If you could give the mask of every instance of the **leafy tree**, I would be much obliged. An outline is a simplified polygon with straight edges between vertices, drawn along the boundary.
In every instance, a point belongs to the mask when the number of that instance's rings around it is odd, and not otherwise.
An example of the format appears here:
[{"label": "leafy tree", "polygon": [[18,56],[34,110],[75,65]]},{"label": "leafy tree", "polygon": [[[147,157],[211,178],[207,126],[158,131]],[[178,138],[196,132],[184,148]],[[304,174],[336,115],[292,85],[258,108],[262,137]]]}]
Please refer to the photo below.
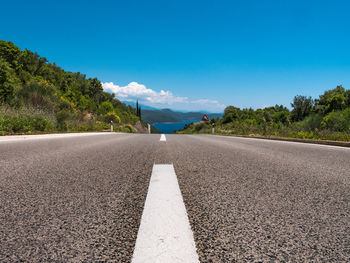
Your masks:
[{"label": "leafy tree", "polygon": [[240,109],[236,107],[232,106],[229,106],[225,108],[223,118],[223,124],[228,123],[233,121],[239,119],[240,115]]},{"label": "leafy tree", "polygon": [[263,113],[265,121],[265,122],[270,123],[272,121],[272,117],[270,112],[266,110],[264,110]]},{"label": "leafy tree", "polygon": [[23,70],[29,72],[32,76],[36,76],[41,67],[47,63],[47,59],[43,57],[41,57],[36,53],[34,53],[26,49],[26,50],[20,53],[18,57],[18,61],[20,66],[21,66],[21,70]]},{"label": "leafy tree", "polygon": [[340,85],[338,85],[335,89],[326,91],[323,95],[320,95],[320,97],[318,101],[317,100],[317,104],[322,105],[327,105],[330,98],[334,96],[339,94],[343,94],[345,93],[345,89]]},{"label": "leafy tree", "polygon": [[91,99],[87,96],[85,96],[81,95],[79,101],[78,106],[79,110],[84,111],[91,110],[91,103],[92,105]]},{"label": "leafy tree", "polygon": [[21,50],[11,42],[10,41],[6,41],[0,40],[0,57],[1,57],[9,63],[13,69],[17,70],[19,65],[18,60]]},{"label": "leafy tree", "polygon": [[[95,119],[93,115],[101,114],[100,119],[109,112],[118,113],[116,116],[120,117],[122,122],[126,122],[135,123],[139,118],[135,116],[135,110],[131,106],[127,106],[116,99],[114,95],[103,91],[101,82],[96,78],[87,78],[85,74],[69,72],[65,71],[54,63],[49,63],[46,58],[40,56],[36,53],[26,49],[22,51],[11,42],[0,40],[0,103],[8,105],[18,113],[12,115],[10,122],[4,122],[0,123],[0,134],[4,133],[3,123],[18,122],[27,122],[17,127],[31,127],[35,130],[41,130],[40,125],[36,125],[35,120],[29,121],[30,116],[23,118],[16,118],[16,114],[22,115],[25,112],[31,111],[46,112],[50,124],[56,124],[56,129],[64,130],[83,127],[84,130],[92,130],[94,127],[93,120]],[[89,115],[89,124],[79,124],[79,121],[83,121],[85,115]],[[9,132],[15,132],[20,131],[16,128],[12,129],[5,129]],[[104,128],[103,124],[100,128]]]},{"label": "leafy tree", "polygon": [[327,99],[326,109],[326,113],[328,113],[332,111],[342,110],[345,109],[346,105],[345,102],[345,98],[343,94],[335,94],[335,95]]},{"label": "leafy tree", "polygon": [[101,102],[103,90],[101,82],[96,78],[92,78],[94,79],[89,79],[89,90],[88,95],[93,98],[96,103],[100,103]]},{"label": "leafy tree", "polygon": [[107,114],[109,112],[113,112],[114,109],[112,104],[110,103],[112,102],[106,101],[104,102],[102,102],[99,107],[99,113],[103,115]]},{"label": "leafy tree", "polygon": [[277,111],[279,112],[275,112],[272,116],[272,120],[273,119],[275,123],[281,123],[285,125],[288,125],[290,121],[289,119],[290,115],[289,111]]},{"label": "leafy tree", "polygon": [[318,113],[311,113],[310,115],[306,117],[303,121],[299,122],[300,125],[303,130],[308,131],[310,132],[321,128],[321,123],[323,119],[323,115]]},{"label": "leafy tree", "polygon": [[9,63],[4,60],[4,59],[0,57],[0,102],[4,103],[7,102],[7,103],[11,101],[14,95],[14,92],[17,80]]},{"label": "leafy tree", "polygon": [[114,123],[120,123],[121,121],[120,117],[116,114],[112,112],[108,112],[108,113],[104,115],[104,120],[106,123],[110,123],[112,121]]},{"label": "leafy tree", "polygon": [[38,108],[53,110],[56,103],[58,101],[55,89],[53,85],[45,81],[32,81],[18,91],[18,99],[28,105]]},{"label": "leafy tree", "polygon": [[312,112],[313,106],[314,103],[311,97],[301,96],[302,95],[298,95],[294,97],[293,103],[291,103],[291,105],[293,108],[292,112],[291,113],[291,117],[293,121],[298,121],[302,120]]},{"label": "leafy tree", "polygon": [[348,108],[344,111],[333,111],[328,114],[323,118],[322,122],[322,126],[331,130],[343,132],[345,131],[349,131],[350,127],[350,108]]}]

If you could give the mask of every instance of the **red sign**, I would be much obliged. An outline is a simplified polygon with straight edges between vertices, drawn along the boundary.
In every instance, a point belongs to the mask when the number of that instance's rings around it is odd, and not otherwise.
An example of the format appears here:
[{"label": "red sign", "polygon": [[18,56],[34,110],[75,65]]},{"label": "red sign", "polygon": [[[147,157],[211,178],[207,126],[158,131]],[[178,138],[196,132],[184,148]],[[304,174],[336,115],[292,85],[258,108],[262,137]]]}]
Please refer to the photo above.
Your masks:
[{"label": "red sign", "polygon": [[209,122],[209,119],[207,115],[205,114],[204,114],[201,120],[201,121],[205,122]]}]

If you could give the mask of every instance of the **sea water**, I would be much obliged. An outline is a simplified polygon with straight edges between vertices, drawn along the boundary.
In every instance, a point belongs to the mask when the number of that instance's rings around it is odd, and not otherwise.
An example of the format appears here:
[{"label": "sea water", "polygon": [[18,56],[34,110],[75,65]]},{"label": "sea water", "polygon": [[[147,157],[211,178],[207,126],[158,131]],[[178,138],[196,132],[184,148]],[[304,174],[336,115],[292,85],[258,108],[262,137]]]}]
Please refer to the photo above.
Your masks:
[{"label": "sea water", "polygon": [[161,131],[161,132],[165,134],[169,134],[175,131],[175,130],[179,130],[184,128],[185,124],[196,122],[201,122],[198,120],[185,120],[187,121],[177,122],[172,122],[158,123],[154,123],[153,126],[157,129]]}]

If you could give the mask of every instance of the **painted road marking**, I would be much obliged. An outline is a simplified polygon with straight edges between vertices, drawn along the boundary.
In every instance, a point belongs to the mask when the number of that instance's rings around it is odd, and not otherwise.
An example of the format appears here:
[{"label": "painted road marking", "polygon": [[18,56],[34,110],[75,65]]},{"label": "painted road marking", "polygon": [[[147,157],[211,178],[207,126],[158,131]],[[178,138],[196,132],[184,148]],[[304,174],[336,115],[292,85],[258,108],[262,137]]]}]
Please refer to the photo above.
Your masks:
[{"label": "painted road marking", "polygon": [[199,259],[197,254],[192,230],[191,230],[186,210],[178,183],[174,168],[172,164],[154,164],[150,183],[135,247],[132,260],[132,263],[162,263],[166,262],[169,263],[178,262],[199,263]]},{"label": "painted road marking", "polygon": [[166,139],[165,134],[161,134],[160,141],[166,141]]},{"label": "painted road marking", "polygon": [[27,140],[44,139],[59,138],[78,137],[84,136],[101,135],[121,134],[123,133],[109,132],[92,132],[90,133],[71,133],[53,134],[33,135],[18,135],[4,136],[0,136],[0,142],[18,141]]},{"label": "painted road marking", "polygon": [[[249,140],[257,140],[279,144],[287,143],[302,146],[319,147],[326,147],[343,150],[342,149],[350,150],[350,147],[338,146],[329,145],[312,143],[304,142],[298,142],[279,140],[274,140],[259,138],[250,137],[252,138],[247,137],[233,136],[214,135],[217,137],[226,138],[236,139]],[[189,136],[199,136],[197,135],[186,135]],[[207,137],[209,135],[199,135]]]}]

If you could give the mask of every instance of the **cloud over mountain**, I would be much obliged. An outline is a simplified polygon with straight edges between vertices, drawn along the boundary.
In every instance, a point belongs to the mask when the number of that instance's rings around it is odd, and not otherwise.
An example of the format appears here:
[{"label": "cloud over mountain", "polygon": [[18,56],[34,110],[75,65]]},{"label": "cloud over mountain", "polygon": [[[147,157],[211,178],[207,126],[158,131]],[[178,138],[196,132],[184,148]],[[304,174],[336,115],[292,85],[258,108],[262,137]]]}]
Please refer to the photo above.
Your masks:
[{"label": "cloud over mountain", "polygon": [[121,86],[117,85],[112,82],[106,82],[102,84],[104,90],[108,92],[114,93],[117,98],[121,100],[128,101],[134,101],[137,99],[142,103],[146,105],[152,106],[165,107],[171,107],[175,109],[191,110],[195,110],[206,109],[214,111],[222,111],[225,107],[225,105],[219,103],[218,101],[209,99],[198,99],[192,100],[187,97],[176,96],[170,91],[166,91],[162,90],[159,92],[148,88],[144,85],[136,82],[132,82],[125,86]]}]

